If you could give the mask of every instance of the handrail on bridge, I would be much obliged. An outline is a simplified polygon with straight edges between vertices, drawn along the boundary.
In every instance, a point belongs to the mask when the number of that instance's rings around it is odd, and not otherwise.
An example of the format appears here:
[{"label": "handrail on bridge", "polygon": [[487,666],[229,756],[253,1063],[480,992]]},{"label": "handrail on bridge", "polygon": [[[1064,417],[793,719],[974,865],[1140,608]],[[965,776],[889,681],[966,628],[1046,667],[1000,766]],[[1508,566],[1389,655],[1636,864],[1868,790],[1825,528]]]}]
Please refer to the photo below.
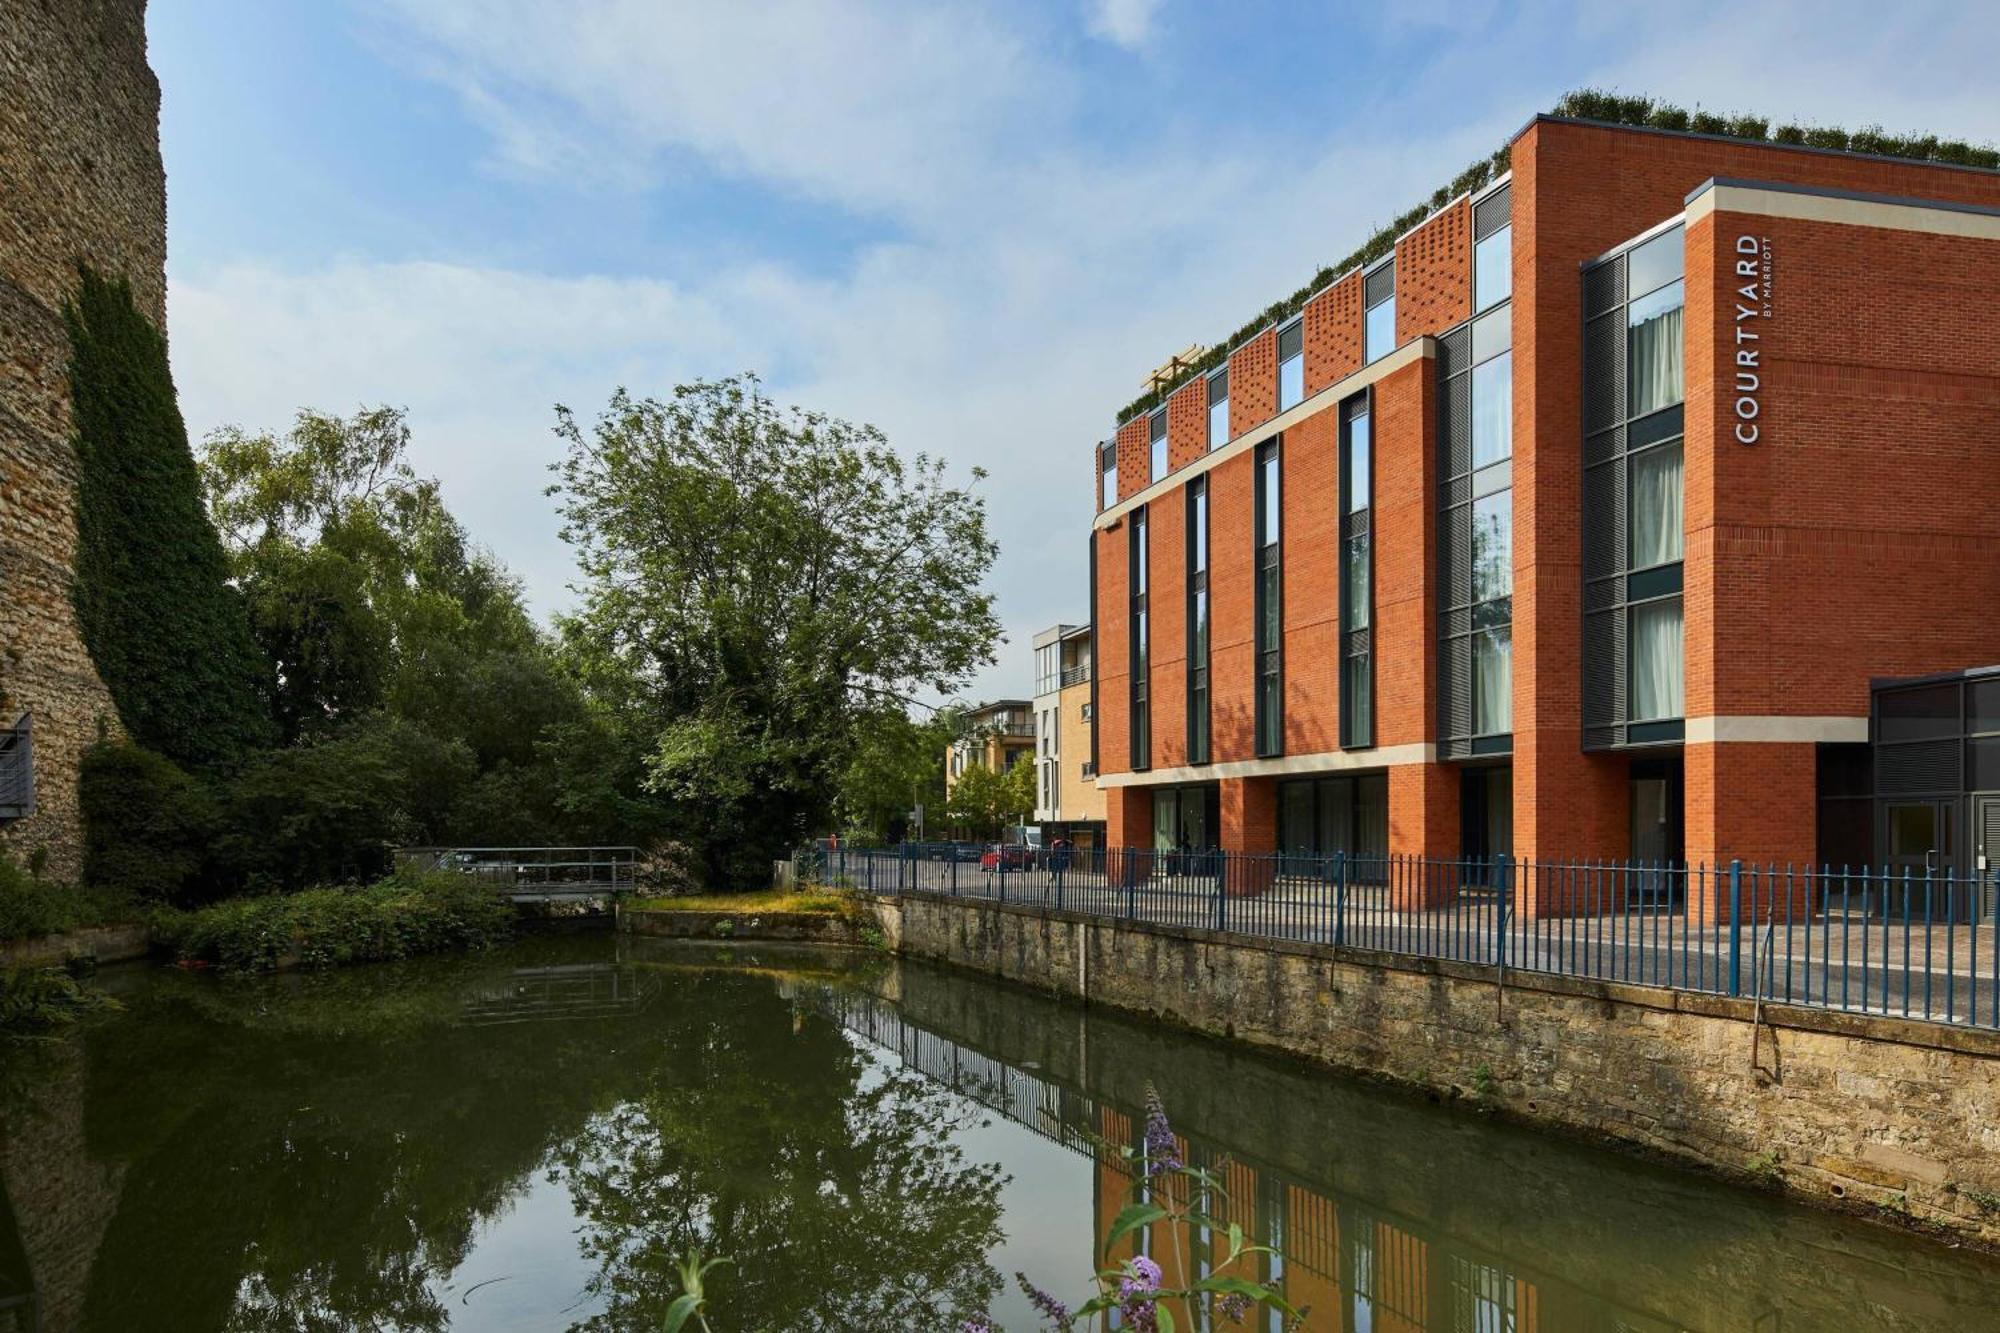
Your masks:
[{"label": "handrail on bridge", "polygon": [[462,873],[489,884],[500,892],[519,895],[626,893],[634,890],[640,849],[635,846],[541,846],[521,847],[455,846],[400,849],[395,856],[399,867]]}]

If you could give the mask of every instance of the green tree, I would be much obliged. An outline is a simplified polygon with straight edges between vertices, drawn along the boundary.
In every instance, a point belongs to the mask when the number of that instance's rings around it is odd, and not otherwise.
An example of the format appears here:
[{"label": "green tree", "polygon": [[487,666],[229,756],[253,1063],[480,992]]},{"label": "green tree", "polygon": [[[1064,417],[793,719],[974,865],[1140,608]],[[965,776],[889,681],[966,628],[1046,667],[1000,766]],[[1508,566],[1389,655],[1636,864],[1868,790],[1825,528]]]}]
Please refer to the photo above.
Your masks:
[{"label": "green tree", "polygon": [[202,502],[201,485],[171,378],[164,338],[135,305],[129,284],[82,267],[78,292],[64,312],[71,344],[70,376],[76,429],[77,537],[72,595],[85,644],[129,734],[140,744],[186,766],[228,764],[269,741],[272,732],[266,697],[269,676],[249,628],[242,599],[229,582],[229,564]]},{"label": "green tree", "polygon": [[909,826],[909,813],[915,803],[924,805],[929,830],[941,830],[946,822],[944,771],[946,750],[959,729],[956,711],[942,710],[920,721],[901,707],[889,707],[859,721],[853,754],[839,783],[836,811],[842,828],[890,842],[915,833]]},{"label": "green tree", "polygon": [[926,689],[949,694],[992,655],[999,628],[983,581],[995,554],[980,496],[948,481],[942,460],[898,455],[877,429],[770,402],[752,376],[681,385],[664,401],[618,393],[591,429],[560,408],[557,430],[568,446],[552,491],[583,574],[582,605],[564,632],[587,659],[587,676],[616,679],[620,707],[641,718],[648,786],[678,803],[687,837],[700,848],[713,883],[739,883],[766,872],[771,858],[795,840],[828,827],[861,730],[888,705]]},{"label": "green tree", "polygon": [[978,836],[997,836],[1006,826],[1025,822],[1034,807],[1034,764],[1024,759],[1002,773],[976,763],[968,768],[953,782],[948,804],[948,814],[952,823]]}]

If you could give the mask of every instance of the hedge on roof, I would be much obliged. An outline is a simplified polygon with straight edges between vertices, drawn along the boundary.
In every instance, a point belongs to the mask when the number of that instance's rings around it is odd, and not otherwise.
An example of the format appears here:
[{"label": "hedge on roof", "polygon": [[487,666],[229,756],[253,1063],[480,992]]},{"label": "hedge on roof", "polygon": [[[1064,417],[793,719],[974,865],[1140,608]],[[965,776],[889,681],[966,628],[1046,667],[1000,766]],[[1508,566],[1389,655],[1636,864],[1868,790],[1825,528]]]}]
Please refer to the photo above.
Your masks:
[{"label": "hedge on roof", "polygon": [[[1548,114],[1564,118],[1721,136],[1748,141],[1794,145],[1988,169],[2000,169],[2000,148],[1927,135],[1891,136],[1875,125],[1851,132],[1837,128],[1784,123],[1773,130],[1766,118],[1750,115],[1725,116],[1698,109],[1692,111],[1647,97],[1589,88],[1566,92]],[[1378,229],[1354,252],[1336,264],[1323,267],[1290,296],[1267,307],[1224,340],[1211,345],[1184,376],[1158,391],[1143,394],[1118,413],[1119,426],[1157,406],[1188,380],[1222,364],[1233,349],[1268,326],[1287,319],[1301,310],[1309,298],[1350,269],[1373,262],[1391,251],[1397,238],[1462,193],[1480,188],[1508,170],[1509,146],[1468,167],[1424,202]]]}]

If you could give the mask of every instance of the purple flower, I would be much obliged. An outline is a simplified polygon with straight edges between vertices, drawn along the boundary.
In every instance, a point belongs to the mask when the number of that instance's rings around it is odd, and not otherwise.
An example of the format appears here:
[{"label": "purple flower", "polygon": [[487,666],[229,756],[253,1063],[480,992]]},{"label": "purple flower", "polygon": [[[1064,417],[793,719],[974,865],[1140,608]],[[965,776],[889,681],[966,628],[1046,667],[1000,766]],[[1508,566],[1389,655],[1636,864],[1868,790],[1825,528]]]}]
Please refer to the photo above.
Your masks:
[{"label": "purple flower", "polygon": [[1125,1326],[1141,1333],[1153,1333],[1157,1328],[1156,1304],[1163,1272],[1151,1258],[1142,1255],[1129,1260],[1118,1284],[1121,1317]]},{"label": "purple flower", "polygon": [[1070,1312],[1066,1304],[1051,1294],[1033,1285],[1022,1272],[1016,1272],[1017,1282],[1033,1307],[1049,1321],[1055,1324],[1058,1328],[1067,1329],[1071,1322]]},{"label": "purple flower", "polygon": [[1144,1145],[1147,1175],[1154,1176],[1179,1168],[1182,1164],[1176,1140],[1156,1089],[1149,1083],[1145,1094],[1146,1114]]},{"label": "purple flower", "polygon": [[963,1321],[959,1327],[959,1333],[1000,1333],[999,1328],[986,1315],[975,1315]]},{"label": "purple flower", "polygon": [[1239,1292],[1226,1295],[1218,1302],[1219,1313],[1231,1324],[1241,1324],[1252,1306],[1249,1297]]}]

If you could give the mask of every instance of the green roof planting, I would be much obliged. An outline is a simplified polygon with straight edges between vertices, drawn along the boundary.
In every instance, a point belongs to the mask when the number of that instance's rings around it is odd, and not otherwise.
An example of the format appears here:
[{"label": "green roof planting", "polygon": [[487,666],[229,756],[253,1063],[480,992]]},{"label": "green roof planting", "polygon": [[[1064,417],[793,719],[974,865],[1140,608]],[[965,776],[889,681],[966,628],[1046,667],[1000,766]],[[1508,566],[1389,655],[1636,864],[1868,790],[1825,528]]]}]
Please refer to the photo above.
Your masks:
[{"label": "green roof planting", "polygon": [[[1586,88],[1566,93],[1547,114],[1556,118],[1696,134],[1984,169],[2000,169],[2000,148],[1925,135],[1889,135],[1876,125],[1856,131],[1788,123],[1773,129],[1766,118],[1750,115],[1724,116],[1698,109],[1691,111],[1655,99]],[[1131,401],[1116,417],[1120,426],[1158,405],[1189,380],[1222,364],[1233,350],[1258,333],[1297,314],[1312,296],[1352,269],[1388,255],[1399,237],[1464,193],[1477,190],[1507,172],[1510,148],[1504,144],[1497,152],[1470,165],[1426,200],[1378,229],[1361,246],[1336,264],[1321,267],[1299,290],[1265,308],[1222,341],[1213,343],[1179,380]]]}]

